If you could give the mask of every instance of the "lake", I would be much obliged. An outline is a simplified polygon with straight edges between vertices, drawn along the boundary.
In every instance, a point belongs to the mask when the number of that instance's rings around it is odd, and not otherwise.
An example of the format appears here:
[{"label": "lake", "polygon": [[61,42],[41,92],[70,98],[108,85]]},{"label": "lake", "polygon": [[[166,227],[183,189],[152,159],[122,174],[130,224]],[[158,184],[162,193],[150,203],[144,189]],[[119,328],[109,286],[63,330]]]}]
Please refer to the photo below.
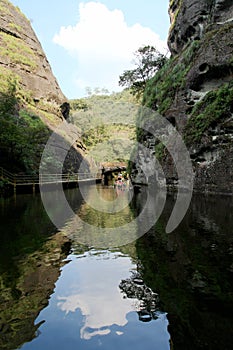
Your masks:
[{"label": "lake", "polygon": [[[143,212],[143,208],[148,201],[147,187],[135,194],[130,191],[100,186],[92,186],[65,190],[65,197],[75,216],[64,216],[63,204],[57,191],[47,192],[46,196],[51,199],[49,218],[45,210],[40,195],[22,195],[0,200],[1,243],[0,248],[0,349],[47,350],[76,350],[117,349],[192,350],[200,349],[227,350],[232,348],[233,332],[233,197],[194,195],[188,211],[179,226],[171,234],[165,231],[175,200],[174,195],[168,195],[163,209],[164,198],[162,194],[157,194],[150,201],[147,210]],[[60,219],[60,226],[58,230],[50,219],[55,216]],[[153,224],[154,215],[157,222]]]}]

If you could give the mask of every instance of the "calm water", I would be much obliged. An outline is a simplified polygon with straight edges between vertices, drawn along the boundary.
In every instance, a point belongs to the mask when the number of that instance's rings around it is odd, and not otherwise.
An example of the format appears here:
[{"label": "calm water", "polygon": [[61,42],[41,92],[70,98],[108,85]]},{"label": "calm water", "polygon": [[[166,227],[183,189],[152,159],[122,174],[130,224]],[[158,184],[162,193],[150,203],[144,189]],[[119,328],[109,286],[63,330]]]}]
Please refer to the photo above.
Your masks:
[{"label": "calm water", "polygon": [[[86,203],[90,201],[95,206],[101,206],[93,187],[87,187],[84,197],[78,189],[66,190],[66,197],[73,210],[81,220],[77,222],[71,217],[64,219],[62,230],[57,230],[51,222],[44,209],[39,195],[20,195],[15,198],[0,200],[1,243],[0,248],[0,349],[46,350],[55,349],[59,350],[120,349],[188,350],[201,349],[227,350],[232,348],[233,334],[233,221],[232,213],[233,199],[229,197],[213,196],[194,196],[188,212],[179,227],[171,234],[165,234],[165,228],[174,204],[174,198],[169,196],[164,209],[156,225],[143,235],[141,223],[134,220],[142,211],[147,198],[146,188],[137,196],[131,196],[128,191],[123,192],[108,188],[99,187],[98,192],[105,203],[100,212]],[[58,195],[54,191],[51,195],[54,213],[62,217],[64,211]],[[157,209],[152,205],[145,214],[146,220],[151,217],[151,212]],[[115,207],[113,212],[107,210],[117,199],[116,206],[121,205],[120,211]],[[119,228],[119,234],[114,237],[110,230]],[[156,208],[162,199],[155,197]],[[127,223],[135,222],[129,227]]]}]

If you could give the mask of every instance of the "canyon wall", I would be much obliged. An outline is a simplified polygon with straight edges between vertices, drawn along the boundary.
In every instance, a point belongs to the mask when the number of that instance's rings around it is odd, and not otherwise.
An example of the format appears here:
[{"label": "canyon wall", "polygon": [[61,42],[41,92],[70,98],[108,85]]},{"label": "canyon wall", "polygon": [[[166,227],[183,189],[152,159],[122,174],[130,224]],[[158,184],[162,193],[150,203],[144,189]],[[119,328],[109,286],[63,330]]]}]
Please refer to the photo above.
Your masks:
[{"label": "canyon wall", "polygon": [[[143,102],[144,106],[158,113],[168,120],[181,135],[186,145],[192,161],[195,176],[194,187],[195,191],[232,194],[233,190],[233,46],[232,38],[233,34],[233,2],[229,0],[171,0],[169,10],[171,25],[168,37],[168,45],[170,49],[171,56],[165,65],[148,83],[144,95]],[[179,181],[172,157],[163,145],[145,132],[140,132],[138,141],[150,148],[159,159],[166,177],[167,184],[172,187],[177,185]],[[132,170],[132,178],[135,183],[146,183],[147,179],[141,170],[148,165],[144,156],[138,152]],[[150,123],[152,128],[156,121],[152,119],[143,122]]]},{"label": "canyon wall", "polygon": [[[64,122],[64,127],[59,131],[61,147],[68,139],[72,138],[74,142],[66,158],[63,169],[65,172],[78,171],[79,165],[86,156],[85,149],[81,137],[81,132],[69,123],[69,102],[61,90],[41,45],[29,21],[19,8],[14,6],[7,0],[0,0],[0,116],[1,120],[0,129],[0,165],[10,171],[32,173],[38,172],[41,155],[51,133],[55,131],[60,124]],[[55,172],[56,162],[48,158],[49,167]],[[86,161],[86,170],[90,167]]]}]

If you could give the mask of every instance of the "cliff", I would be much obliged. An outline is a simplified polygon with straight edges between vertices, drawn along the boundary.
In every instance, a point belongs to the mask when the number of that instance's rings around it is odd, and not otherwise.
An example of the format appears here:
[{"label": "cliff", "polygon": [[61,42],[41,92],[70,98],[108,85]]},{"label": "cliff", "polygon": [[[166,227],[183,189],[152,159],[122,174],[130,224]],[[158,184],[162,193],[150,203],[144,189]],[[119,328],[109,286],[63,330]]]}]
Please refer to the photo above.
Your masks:
[{"label": "cliff", "polygon": [[[11,171],[16,172],[22,171],[28,173],[34,173],[38,171],[41,155],[45,145],[52,131],[56,129],[58,125],[69,117],[69,103],[61,90],[39,41],[31,26],[30,22],[20,10],[19,8],[14,6],[7,0],[0,0],[0,116],[1,120],[0,131],[0,145],[1,165]],[[67,171],[72,168],[77,170],[77,166],[85,155],[80,138],[80,134],[77,131],[77,141],[71,149],[68,162],[65,167]],[[65,128],[68,129],[68,122]],[[61,135],[62,139],[66,136]]]},{"label": "cliff", "polygon": [[[168,45],[172,55],[166,64],[148,83],[145,90],[143,102],[145,106],[157,111],[173,125],[181,135],[189,151],[193,164],[193,168],[195,175],[194,189],[201,192],[233,193],[233,64],[233,4],[231,0],[171,0],[169,10],[171,25],[168,37]],[[173,161],[167,150],[156,140],[150,140],[146,132],[140,132],[138,140],[144,144],[152,143],[149,148],[155,147],[154,152],[160,161],[166,176],[167,183],[172,186],[179,182]],[[132,177],[135,182],[145,183],[146,179],[137,165],[145,162],[138,153],[135,159],[136,163],[132,171]],[[153,128],[154,121],[150,121]]]}]

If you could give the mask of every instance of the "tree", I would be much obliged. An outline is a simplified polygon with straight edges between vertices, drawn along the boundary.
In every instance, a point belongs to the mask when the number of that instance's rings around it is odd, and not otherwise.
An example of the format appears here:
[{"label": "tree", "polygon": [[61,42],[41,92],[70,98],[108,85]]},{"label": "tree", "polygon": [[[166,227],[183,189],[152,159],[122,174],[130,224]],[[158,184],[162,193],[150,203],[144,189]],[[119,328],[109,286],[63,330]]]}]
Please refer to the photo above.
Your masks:
[{"label": "tree", "polygon": [[17,89],[16,82],[8,80],[6,90],[5,92],[0,91],[0,165],[13,172],[24,171],[29,174],[37,172],[42,152],[49,136],[50,132],[48,128],[43,123],[38,116],[35,115],[25,109],[20,109],[20,102],[16,95]]},{"label": "tree", "polygon": [[76,99],[70,100],[70,105],[72,110],[81,110],[85,111],[88,110],[88,104],[84,98],[79,98],[81,99]]},{"label": "tree", "polygon": [[136,68],[131,70],[125,70],[121,76],[120,74],[119,81],[119,86],[125,86],[131,89],[133,95],[135,95],[138,97],[142,94],[145,88],[147,81],[154,76],[155,73],[162,68],[166,61],[167,57],[161,53],[153,46],[147,45],[148,46],[140,47],[134,54],[135,58],[134,58],[133,62],[136,66]]}]

